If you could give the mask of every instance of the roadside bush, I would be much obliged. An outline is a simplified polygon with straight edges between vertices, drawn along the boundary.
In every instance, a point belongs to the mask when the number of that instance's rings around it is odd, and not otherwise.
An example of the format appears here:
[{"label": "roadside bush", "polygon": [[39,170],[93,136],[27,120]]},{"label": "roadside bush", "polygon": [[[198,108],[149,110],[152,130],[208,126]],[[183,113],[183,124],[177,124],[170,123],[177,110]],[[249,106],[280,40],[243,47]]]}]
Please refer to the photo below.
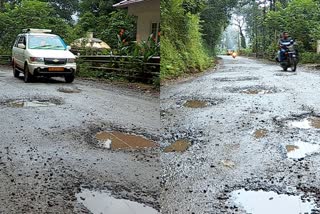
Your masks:
[{"label": "roadside bush", "polygon": [[300,62],[304,64],[309,63],[320,63],[320,54],[309,52],[302,52],[304,53],[300,53]]},{"label": "roadside bush", "polygon": [[240,49],[238,52],[239,55],[242,56],[251,56],[252,54],[253,53],[251,48],[247,48],[245,49]]}]

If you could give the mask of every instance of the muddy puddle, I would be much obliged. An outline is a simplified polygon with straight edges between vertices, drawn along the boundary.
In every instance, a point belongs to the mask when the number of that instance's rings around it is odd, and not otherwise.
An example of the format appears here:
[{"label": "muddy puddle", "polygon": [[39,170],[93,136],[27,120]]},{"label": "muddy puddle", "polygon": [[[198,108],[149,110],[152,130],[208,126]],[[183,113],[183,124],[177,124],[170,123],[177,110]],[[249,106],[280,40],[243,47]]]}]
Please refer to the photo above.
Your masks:
[{"label": "muddy puddle", "polygon": [[320,129],[320,117],[319,117],[312,116],[301,119],[291,120],[290,119],[287,123],[287,125],[292,128],[307,129]]},{"label": "muddy puddle", "polygon": [[307,213],[311,214],[316,208],[316,203],[312,200],[304,201],[301,199],[301,195],[296,195],[298,196],[293,195],[279,194],[270,190],[269,192],[260,190],[258,191],[249,191],[242,189],[231,192],[231,200],[239,207],[240,207],[246,211],[246,213],[255,214],[303,214]]},{"label": "muddy puddle", "polygon": [[295,159],[303,158],[310,155],[320,152],[320,145],[316,144],[309,143],[301,141],[299,141],[285,146],[288,158]]},{"label": "muddy puddle", "polygon": [[182,106],[188,108],[205,108],[210,106],[214,106],[224,102],[224,100],[220,98],[198,98],[182,97],[180,100],[176,101],[176,104],[180,107]]},{"label": "muddy puddle", "polygon": [[136,214],[134,213],[141,214],[159,214],[159,212],[153,208],[140,203],[128,200],[123,199],[119,199],[112,197],[110,192],[106,191],[94,191],[87,189],[82,188],[80,193],[76,194],[77,202],[80,203],[88,209],[91,213],[96,214]]},{"label": "muddy puddle", "polygon": [[114,150],[129,149],[139,149],[152,148],[157,146],[157,144],[151,140],[145,138],[145,137],[137,135],[119,132],[120,131],[101,131],[103,132],[98,132],[95,137],[98,141],[98,146],[102,148],[110,149]]},{"label": "muddy puddle", "polygon": [[208,102],[199,100],[187,100],[183,105],[184,107],[193,108],[204,108],[208,106]]},{"label": "muddy puddle", "polygon": [[259,129],[255,131],[254,130],[253,136],[257,139],[263,138],[267,136],[268,132],[268,130],[264,129]]},{"label": "muddy puddle", "polygon": [[71,87],[61,87],[56,90],[63,93],[79,93],[82,91],[80,89]]},{"label": "muddy puddle", "polygon": [[191,143],[187,140],[178,140],[176,141],[169,146],[168,146],[162,151],[167,152],[185,152],[191,145]]},{"label": "muddy puddle", "polygon": [[18,108],[27,107],[46,107],[55,106],[58,104],[53,102],[52,102],[48,100],[36,100],[26,101],[20,100],[18,101],[14,101],[7,103],[7,106],[10,107]]}]

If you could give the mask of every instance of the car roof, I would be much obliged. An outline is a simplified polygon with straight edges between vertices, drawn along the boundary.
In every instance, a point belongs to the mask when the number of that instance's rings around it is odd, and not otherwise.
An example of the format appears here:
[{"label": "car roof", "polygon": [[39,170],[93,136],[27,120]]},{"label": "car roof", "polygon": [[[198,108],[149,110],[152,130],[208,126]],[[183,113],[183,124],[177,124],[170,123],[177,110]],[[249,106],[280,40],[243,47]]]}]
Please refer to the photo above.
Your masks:
[{"label": "car roof", "polygon": [[38,36],[42,35],[41,36],[45,35],[50,36],[59,36],[55,34],[43,33],[21,33],[23,34],[19,34],[19,36],[26,35],[40,35]]}]

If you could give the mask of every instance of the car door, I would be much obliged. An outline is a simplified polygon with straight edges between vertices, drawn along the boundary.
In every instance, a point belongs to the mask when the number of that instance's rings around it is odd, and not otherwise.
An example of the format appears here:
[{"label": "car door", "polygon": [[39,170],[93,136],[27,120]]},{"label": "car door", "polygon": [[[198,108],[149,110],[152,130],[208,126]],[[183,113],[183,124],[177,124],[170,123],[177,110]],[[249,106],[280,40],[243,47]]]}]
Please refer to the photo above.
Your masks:
[{"label": "car door", "polygon": [[21,48],[20,49],[19,44],[24,44],[22,45],[26,46],[26,39],[25,35],[21,35],[18,40],[18,41],[15,45],[13,52],[14,58],[14,60],[17,66],[22,69],[24,68],[25,56],[25,48]]}]

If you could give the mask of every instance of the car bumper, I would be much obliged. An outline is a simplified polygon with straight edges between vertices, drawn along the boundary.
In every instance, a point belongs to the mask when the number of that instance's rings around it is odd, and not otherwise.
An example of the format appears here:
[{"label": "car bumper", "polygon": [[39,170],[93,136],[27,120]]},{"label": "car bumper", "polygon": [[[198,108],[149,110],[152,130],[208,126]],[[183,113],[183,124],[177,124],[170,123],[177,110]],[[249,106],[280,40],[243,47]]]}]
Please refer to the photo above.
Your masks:
[{"label": "car bumper", "polygon": [[52,76],[50,77],[56,76],[60,76],[71,75],[75,74],[76,70],[76,65],[72,64],[68,64],[59,66],[55,65],[49,66],[51,65],[35,64],[29,64],[29,71],[35,76]]}]

